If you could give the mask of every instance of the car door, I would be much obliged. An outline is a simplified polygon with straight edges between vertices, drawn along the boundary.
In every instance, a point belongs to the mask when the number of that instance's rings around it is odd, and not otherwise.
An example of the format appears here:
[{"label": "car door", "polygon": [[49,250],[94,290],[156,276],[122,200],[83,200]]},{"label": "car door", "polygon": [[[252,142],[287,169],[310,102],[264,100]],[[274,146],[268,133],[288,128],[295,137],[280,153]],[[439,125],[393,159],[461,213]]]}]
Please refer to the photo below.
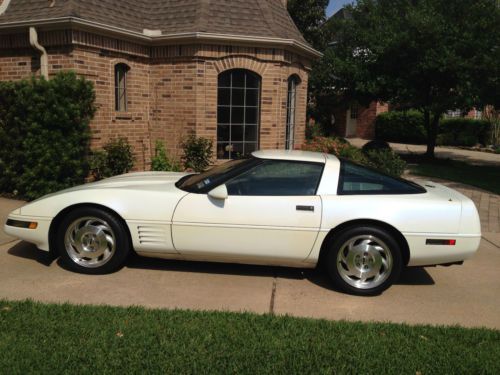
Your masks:
[{"label": "car door", "polygon": [[320,197],[316,195],[324,164],[289,161],[269,160],[233,178],[225,183],[228,195],[226,199],[216,199],[206,194],[189,194],[180,201],[174,213],[172,231],[174,245],[181,254],[198,255],[204,258],[221,257],[234,260],[263,262],[290,261],[301,261],[307,257],[316,239],[321,223],[322,202]]}]

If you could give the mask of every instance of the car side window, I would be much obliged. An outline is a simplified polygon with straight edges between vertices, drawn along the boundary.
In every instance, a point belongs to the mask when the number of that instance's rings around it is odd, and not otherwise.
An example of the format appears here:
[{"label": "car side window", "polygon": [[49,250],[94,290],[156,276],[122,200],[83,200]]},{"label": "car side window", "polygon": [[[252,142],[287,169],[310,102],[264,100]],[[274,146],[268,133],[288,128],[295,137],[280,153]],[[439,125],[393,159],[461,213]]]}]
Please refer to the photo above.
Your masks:
[{"label": "car side window", "polygon": [[427,191],[424,188],[412,182],[398,178],[392,177],[378,172],[346,161],[342,161],[338,190],[338,195],[387,194],[413,194],[424,193]]},{"label": "car side window", "polygon": [[316,163],[270,160],[228,181],[226,184],[229,195],[252,196],[302,196],[315,195],[319,184],[323,169],[323,164]]}]

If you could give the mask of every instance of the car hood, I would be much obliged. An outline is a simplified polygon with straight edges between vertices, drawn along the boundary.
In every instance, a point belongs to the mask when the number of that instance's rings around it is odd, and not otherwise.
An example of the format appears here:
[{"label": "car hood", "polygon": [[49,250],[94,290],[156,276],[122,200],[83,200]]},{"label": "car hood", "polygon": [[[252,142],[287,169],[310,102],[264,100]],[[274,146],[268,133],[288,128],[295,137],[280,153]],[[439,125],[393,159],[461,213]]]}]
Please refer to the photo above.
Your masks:
[{"label": "car hood", "polygon": [[116,176],[102,180],[77,187],[75,189],[82,188],[98,189],[101,188],[110,188],[114,187],[119,188],[133,187],[136,188],[141,186],[146,187],[153,185],[163,184],[175,184],[181,177],[188,175],[188,173],[174,172],[137,172],[135,173],[130,173]]},{"label": "car hood", "polygon": [[176,172],[134,172],[120,175],[98,181],[85,184],[66,189],[46,195],[30,203],[34,203],[44,199],[73,192],[77,192],[87,190],[108,189],[112,188],[121,189],[144,190],[148,191],[160,189],[163,191],[167,191],[175,188],[175,183],[181,178],[189,174],[190,173]]},{"label": "car hood", "polygon": [[[125,218],[152,217],[147,211],[145,202],[149,199],[155,201],[158,207],[163,207],[163,212],[168,212],[186,192],[175,187],[175,183],[188,173],[166,172],[140,172],[121,175],[59,191],[42,197],[16,210],[13,214],[30,215],[41,217],[52,217],[69,205],[91,203],[106,206],[120,213]],[[146,210],[143,214],[140,210]],[[129,209],[135,207],[134,211]]]}]

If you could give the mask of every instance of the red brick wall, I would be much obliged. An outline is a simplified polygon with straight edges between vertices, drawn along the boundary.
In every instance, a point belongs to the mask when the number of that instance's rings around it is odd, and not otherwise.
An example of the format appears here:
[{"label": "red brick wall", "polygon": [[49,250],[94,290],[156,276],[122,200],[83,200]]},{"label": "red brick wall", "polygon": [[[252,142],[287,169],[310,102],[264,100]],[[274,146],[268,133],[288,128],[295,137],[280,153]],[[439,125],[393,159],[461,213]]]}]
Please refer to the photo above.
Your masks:
[{"label": "red brick wall", "polygon": [[373,101],[368,107],[359,107],[357,123],[356,136],[363,139],[374,139],[375,135],[375,120],[377,115],[384,112],[388,112],[389,108],[387,104]]},{"label": "red brick wall", "polygon": [[[213,139],[215,146],[217,130],[217,75],[226,69],[243,68],[256,72],[262,79],[260,149],[285,148],[286,107],[288,79],[291,75],[297,75],[301,82],[298,88],[296,108],[296,127],[295,146],[299,147],[304,142],[305,134],[308,70],[300,57],[277,50],[212,46],[189,46],[181,48],[172,46],[154,52],[158,57],[154,58],[107,50],[90,46],[77,45],[70,47],[47,46],[49,57],[49,76],[55,75],[58,71],[72,69],[95,84],[97,113],[91,124],[93,148],[100,148],[110,139],[116,137],[127,137],[133,148],[136,161],[136,169],[148,169],[156,138],[163,140],[170,155],[179,157],[181,153],[179,146],[180,140],[190,132]],[[16,50],[0,48],[0,80],[15,80],[39,73],[39,54],[28,47]],[[128,107],[126,112],[116,112],[114,106],[114,66],[118,63],[126,63],[130,68],[127,78],[127,95]],[[50,37],[41,35],[42,42],[49,43]],[[144,51],[138,47],[128,46],[131,50]],[[24,38],[18,37],[25,44]]]}]

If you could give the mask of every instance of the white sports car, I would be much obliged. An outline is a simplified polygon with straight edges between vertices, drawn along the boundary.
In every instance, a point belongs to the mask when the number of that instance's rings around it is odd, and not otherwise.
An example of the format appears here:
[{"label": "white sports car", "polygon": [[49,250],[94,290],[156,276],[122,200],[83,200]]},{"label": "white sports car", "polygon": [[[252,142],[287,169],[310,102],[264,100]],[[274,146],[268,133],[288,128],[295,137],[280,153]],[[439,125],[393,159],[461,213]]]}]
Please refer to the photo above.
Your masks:
[{"label": "white sports car", "polygon": [[200,174],[157,172],[131,173],[72,188],[38,199],[10,213],[4,232],[37,245],[40,249],[57,253],[73,270],[86,273],[106,273],[118,270],[132,251],[143,256],[172,259],[199,260],[312,268],[319,263],[324,265],[336,286],[346,292],[361,295],[378,294],[390,286],[397,278],[403,266],[419,266],[441,264],[460,264],[477,252],[481,236],[478,213],[472,201],[456,191],[432,182],[416,183],[388,176],[327,154],[296,151],[257,151],[248,159],[230,161]]}]

